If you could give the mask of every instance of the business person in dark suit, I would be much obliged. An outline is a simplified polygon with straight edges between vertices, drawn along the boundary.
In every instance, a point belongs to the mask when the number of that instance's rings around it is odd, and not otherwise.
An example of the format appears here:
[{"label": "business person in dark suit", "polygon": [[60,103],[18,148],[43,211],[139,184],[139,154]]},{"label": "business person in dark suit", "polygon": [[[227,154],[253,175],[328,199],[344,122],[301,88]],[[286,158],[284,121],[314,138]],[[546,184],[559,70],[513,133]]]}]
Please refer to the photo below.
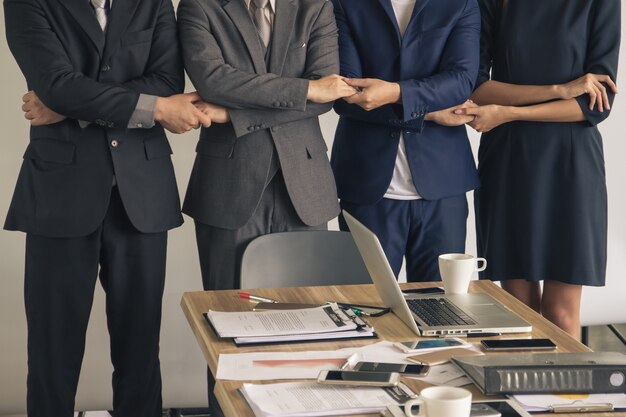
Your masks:
[{"label": "business person in dark suit", "polygon": [[170,158],[171,150],[161,125],[176,131],[185,131],[201,123],[210,124],[210,119],[193,105],[197,95],[182,95],[184,76],[171,0],[113,1],[110,8],[97,0],[4,0],[7,41],[31,91],[24,98],[25,117],[31,121],[30,138],[4,228],[26,232],[25,303],[28,328],[28,361],[27,404],[29,417],[73,417],[74,403],[84,349],[85,337],[97,275],[106,293],[106,309],[113,367],[113,410],[116,417],[156,417],[161,415],[161,377],[158,357],[162,291],[164,285],[167,231],[182,224],[177,187]]},{"label": "business person in dark suit", "polygon": [[355,90],[335,75],[338,71],[337,35],[331,3],[321,0],[294,1],[290,0],[181,0],[178,11],[179,30],[186,71],[202,98],[211,105],[203,105],[214,122],[209,129],[202,129],[196,150],[197,154],[182,211],[194,218],[204,286],[206,290],[238,288],[241,256],[246,245],[257,236],[275,232],[326,228],[327,221],[336,216],[339,210],[335,184],[317,117],[330,110],[334,99],[354,94]]},{"label": "business person in dark suit", "polygon": [[575,337],[580,337],[580,303],[583,285],[603,286],[605,282],[607,233],[607,197],[602,140],[597,125],[608,117],[617,90],[615,85],[620,43],[620,0],[558,0],[547,2],[536,0],[512,1],[480,0],[482,16],[481,59],[477,88],[472,98],[482,107],[466,110],[477,118],[470,125],[483,133],[479,151],[479,170],[482,187],[475,194],[478,252],[490,261],[483,277],[502,281],[503,288]]},{"label": "business person in dark suit", "polygon": [[[336,177],[341,206],[365,224],[377,234],[394,272],[397,276],[405,256],[408,281],[429,281],[439,279],[437,260],[439,254],[449,252],[464,252],[467,210],[466,192],[479,186],[476,170],[463,122],[473,119],[453,114],[455,106],[469,107],[474,105],[466,101],[472,92],[478,67],[480,16],[476,0],[431,1],[427,0],[333,0],[339,32],[341,75],[349,78],[347,83],[362,90],[357,94],[335,103],[335,110],[340,116],[332,152],[332,166]],[[344,221],[340,218],[341,229],[348,230]]]}]

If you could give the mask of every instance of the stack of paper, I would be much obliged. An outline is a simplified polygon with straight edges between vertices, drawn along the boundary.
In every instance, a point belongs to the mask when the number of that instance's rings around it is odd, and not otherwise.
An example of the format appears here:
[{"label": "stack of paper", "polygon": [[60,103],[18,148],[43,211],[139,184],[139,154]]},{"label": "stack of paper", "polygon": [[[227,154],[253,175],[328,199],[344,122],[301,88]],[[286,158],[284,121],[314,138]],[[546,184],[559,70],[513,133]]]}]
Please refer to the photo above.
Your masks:
[{"label": "stack of paper", "polygon": [[352,387],[324,385],[313,382],[293,382],[261,385],[245,384],[240,390],[257,417],[309,417],[375,413],[385,409],[389,404],[398,404],[383,388],[375,387]]},{"label": "stack of paper", "polygon": [[216,332],[219,337],[233,337],[236,344],[270,343],[294,341],[371,337],[375,336],[374,329],[350,312],[338,308],[336,303],[313,308],[292,310],[276,310],[252,312],[222,312],[210,311],[204,315]]}]

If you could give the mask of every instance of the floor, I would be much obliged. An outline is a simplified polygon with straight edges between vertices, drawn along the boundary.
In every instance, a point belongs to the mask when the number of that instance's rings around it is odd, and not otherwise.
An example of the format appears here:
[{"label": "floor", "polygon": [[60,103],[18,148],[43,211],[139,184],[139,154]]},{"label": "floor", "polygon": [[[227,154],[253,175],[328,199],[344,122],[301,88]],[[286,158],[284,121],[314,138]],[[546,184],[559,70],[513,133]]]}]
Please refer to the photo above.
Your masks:
[{"label": "floor", "polygon": [[[595,351],[614,351],[626,354],[626,346],[622,344],[618,338],[605,326],[592,326],[589,330],[589,347]],[[182,414],[177,410],[165,411],[164,410],[163,417],[208,417],[208,414],[206,414],[200,410],[193,410],[190,414],[182,410]],[[85,417],[107,417],[110,415],[105,412],[88,412]],[[626,336],[626,323],[615,326],[622,334]],[[1,417],[25,417],[27,416],[14,415],[6,416],[0,416]]]}]

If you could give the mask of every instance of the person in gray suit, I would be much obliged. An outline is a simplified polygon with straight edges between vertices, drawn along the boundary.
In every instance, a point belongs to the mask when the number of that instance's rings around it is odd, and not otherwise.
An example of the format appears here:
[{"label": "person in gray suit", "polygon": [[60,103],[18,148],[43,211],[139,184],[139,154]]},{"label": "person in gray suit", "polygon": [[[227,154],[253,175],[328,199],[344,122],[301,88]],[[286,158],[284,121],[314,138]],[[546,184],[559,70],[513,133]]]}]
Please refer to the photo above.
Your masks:
[{"label": "person in gray suit", "polygon": [[302,230],[325,229],[328,221],[339,213],[336,187],[317,117],[330,110],[334,100],[357,93],[337,75],[339,68],[337,34],[332,3],[322,0],[181,0],[178,10],[178,27],[186,70],[196,89],[207,104],[200,105],[214,124],[201,130],[196,157],[182,210],[194,219],[204,288],[208,290],[238,288],[241,257],[247,244],[256,237],[269,233]]}]

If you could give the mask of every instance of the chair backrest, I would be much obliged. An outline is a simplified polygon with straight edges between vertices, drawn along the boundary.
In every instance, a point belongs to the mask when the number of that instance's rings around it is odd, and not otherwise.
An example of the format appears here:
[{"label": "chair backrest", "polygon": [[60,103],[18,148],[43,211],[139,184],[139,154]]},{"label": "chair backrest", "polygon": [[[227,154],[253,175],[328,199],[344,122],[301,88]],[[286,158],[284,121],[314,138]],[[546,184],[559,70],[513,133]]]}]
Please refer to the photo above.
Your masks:
[{"label": "chair backrest", "polygon": [[301,231],[269,234],[254,239],[244,251],[241,268],[241,288],[267,288],[326,285],[369,284],[371,280],[350,233],[337,231]]}]

